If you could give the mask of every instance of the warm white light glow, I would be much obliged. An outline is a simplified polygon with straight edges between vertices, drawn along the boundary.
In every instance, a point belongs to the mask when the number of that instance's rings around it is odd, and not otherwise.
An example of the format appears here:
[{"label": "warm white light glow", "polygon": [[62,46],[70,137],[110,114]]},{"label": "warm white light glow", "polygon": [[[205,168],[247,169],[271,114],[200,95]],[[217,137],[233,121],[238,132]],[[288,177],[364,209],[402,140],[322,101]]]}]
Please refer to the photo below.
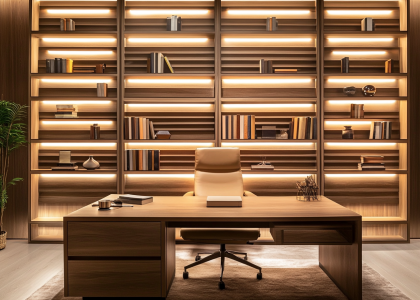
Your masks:
[{"label": "warm white light glow", "polygon": [[396,146],[396,143],[335,143],[327,142],[326,144],[330,146],[341,146],[346,147],[350,146],[359,147],[367,147],[365,146],[374,147],[379,147],[392,146]]},{"label": "warm white light glow", "polygon": [[213,104],[177,104],[167,103],[165,104],[128,104],[129,107],[144,107],[142,108],[151,107],[170,107],[177,108],[177,107],[181,108],[185,107],[186,108],[198,107],[197,108],[209,107]]},{"label": "warm white light glow", "polygon": [[[192,179],[194,178],[194,174],[127,174],[126,176],[134,178],[188,178]],[[243,178],[302,178],[302,179],[310,175],[300,174],[242,174]]]},{"label": "warm white light glow", "polygon": [[41,146],[44,147],[112,147],[116,146],[116,143],[41,143]]},{"label": "warm white light glow", "polygon": [[310,174],[242,174],[243,178],[302,178],[302,180],[308,176],[310,176]]},{"label": "warm white light glow", "polygon": [[258,15],[267,16],[286,15],[305,15],[310,13],[310,11],[308,10],[238,10],[231,9],[227,10],[227,13],[231,15]]},{"label": "warm white light glow", "polygon": [[227,42],[272,42],[308,42],[312,41],[312,38],[225,38],[223,39]]},{"label": "warm white light glow", "polygon": [[212,147],[213,145],[213,143],[202,143],[196,142],[198,143],[180,142],[158,142],[156,143],[127,143],[128,145],[133,146],[188,146],[207,147]]},{"label": "warm white light glow", "polygon": [[327,101],[330,102],[332,104],[370,104],[368,105],[375,104],[393,104],[398,100],[331,100]]},{"label": "warm white light glow", "polygon": [[59,104],[63,105],[68,104],[80,105],[89,104],[100,105],[109,104],[112,102],[110,101],[97,101],[79,100],[75,101],[69,100],[65,101],[61,100],[50,100],[46,101],[41,101],[45,104],[51,105],[55,104]]},{"label": "warm white light glow", "polygon": [[198,10],[178,10],[180,9],[168,10],[163,9],[161,10],[148,10],[144,9],[140,10],[134,9],[129,10],[130,14],[140,16],[155,15],[169,15],[167,16],[176,15],[192,15],[196,16],[197,15],[204,15],[209,13],[209,10],[202,10],[204,9]]},{"label": "warm white light glow", "polygon": [[208,38],[129,38],[128,41],[132,43],[203,43],[208,41]]},{"label": "warm white light glow", "polygon": [[331,42],[370,42],[368,43],[377,42],[387,42],[392,41],[395,39],[393,38],[329,38],[327,39]]},{"label": "warm white light glow", "polygon": [[47,51],[49,54],[66,55],[109,55],[113,54],[113,51],[63,51],[49,50]]},{"label": "warm white light glow", "polygon": [[90,14],[88,15],[97,14],[105,14],[110,13],[110,9],[79,9],[75,10],[67,9],[47,9],[47,12],[51,14],[63,14],[61,15],[70,14]]},{"label": "warm white light glow", "polygon": [[112,123],[112,121],[99,121],[95,120],[89,121],[70,121],[63,118],[63,120],[51,121],[41,121],[43,124],[48,125],[62,125],[66,124],[77,125],[94,124],[107,125],[111,125]]},{"label": "warm white light glow", "polygon": [[42,38],[43,41],[48,42],[72,42],[70,43],[77,42],[96,43],[100,43],[115,42],[116,40],[116,38]]},{"label": "warm white light glow", "polygon": [[386,51],[333,51],[332,53],[335,55],[383,55],[387,53]]},{"label": "warm white light glow", "polygon": [[326,124],[331,125],[344,125],[342,126],[349,125],[369,125],[372,123],[369,121],[325,121]]},{"label": "warm white light glow", "polygon": [[62,177],[77,178],[84,178],[82,177],[89,178],[111,178],[116,176],[116,174],[39,174],[43,177]]},{"label": "warm white light glow", "polygon": [[231,142],[222,142],[222,146],[228,147],[243,146],[312,146],[315,144],[313,143],[296,143],[292,142],[290,143],[288,142],[282,143],[280,139],[279,142]]},{"label": "warm white light glow", "polygon": [[97,78],[99,79],[41,79],[42,82],[49,83],[110,83],[111,81],[111,79],[103,79]]},{"label": "warm white light glow", "polygon": [[364,171],[360,171],[360,174],[325,174],[326,177],[336,177],[340,178],[351,177],[393,177],[397,175],[398,174],[363,174]]},{"label": "warm white light glow", "polygon": [[255,84],[253,83],[262,84],[280,84],[299,83],[310,83],[312,79],[277,79],[265,78],[263,79],[259,78],[255,78],[253,79],[223,79],[223,83],[238,84]]},{"label": "warm white light glow", "polygon": [[388,15],[392,13],[392,11],[390,10],[327,10],[327,13],[331,15],[350,15],[348,16],[357,15],[366,15],[370,16],[377,15]]},{"label": "warm white light glow", "polygon": [[126,176],[134,178],[189,178],[193,179],[194,178],[194,174],[127,174]]},{"label": "warm white light glow", "polygon": [[130,83],[135,83],[152,84],[156,84],[154,83],[161,84],[174,84],[172,83],[179,84],[206,84],[211,83],[211,79],[128,79],[129,84]]},{"label": "warm white light glow", "polygon": [[366,83],[364,84],[371,83],[389,83],[397,81],[394,79],[374,79],[370,78],[362,79],[348,78],[346,79],[328,79],[328,82],[335,83]]},{"label": "warm white light glow", "polygon": [[225,108],[304,108],[311,107],[314,105],[312,104],[223,104],[222,106]]}]

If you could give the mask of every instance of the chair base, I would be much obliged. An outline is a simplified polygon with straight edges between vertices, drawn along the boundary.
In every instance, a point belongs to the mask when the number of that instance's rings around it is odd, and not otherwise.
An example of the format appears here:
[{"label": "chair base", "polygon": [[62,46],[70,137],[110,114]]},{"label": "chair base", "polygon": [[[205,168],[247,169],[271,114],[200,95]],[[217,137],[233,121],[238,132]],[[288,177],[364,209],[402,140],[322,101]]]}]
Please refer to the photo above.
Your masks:
[{"label": "chair base", "polygon": [[[221,269],[220,280],[218,285],[220,289],[224,289],[225,285],[223,281],[223,277],[225,258],[229,258],[236,261],[256,269],[260,271],[257,275],[257,279],[262,280],[262,271],[261,267],[247,261],[247,254],[245,253],[233,251],[227,251],[225,244],[220,244],[220,250],[213,253],[205,253],[201,252],[197,254],[196,258],[196,262],[190,264],[184,267],[184,271],[183,276],[184,279],[188,279],[189,275],[187,269],[197,266],[220,257],[221,259]],[[245,255],[244,260],[234,254]],[[201,258],[200,254],[210,254],[202,259]]]}]

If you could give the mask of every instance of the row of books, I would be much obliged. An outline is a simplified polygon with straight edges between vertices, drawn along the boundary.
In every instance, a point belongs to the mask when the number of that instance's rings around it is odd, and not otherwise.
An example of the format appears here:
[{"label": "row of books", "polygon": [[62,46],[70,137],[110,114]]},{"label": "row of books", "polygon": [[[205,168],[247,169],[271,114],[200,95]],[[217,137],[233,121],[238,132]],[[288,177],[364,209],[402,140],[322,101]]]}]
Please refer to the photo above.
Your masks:
[{"label": "row of books", "polygon": [[351,118],[355,118],[359,119],[364,118],[364,104],[351,104],[350,112],[350,116]]},{"label": "row of books", "polygon": [[55,118],[75,118],[79,117],[77,115],[78,110],[77,105],[56,105],[56,109]]},{"label": "row of books", "polygon": [[317,139],[317,117],[293,117],[292,120],[289,125],[289,139]]},{"label": "row of books", "polygon": [[166,30],[169,31],[181,31],[182,23],[182,18],[175,15],[170,16],[172,17],[167,17],[167,25]]},{"label": "row of books", "polygon": [[73,59],[55,58],[53,59],[46,59],[46,73],[73,73]]},{"label": "row of books", "polygon": [[255,115],[222,115],[222,139],[256,139],[255,132]]},{"label": "row of books", "polygon": [[160,170],[160,150],[125,150],[125,171],[156,171]]},{"label": "row of books", "polygon": [[358,165],[358,170],[365,171],[374,171],[385,170],[385,165],[384,156],[361,156],[361,161]]},{"label": "row of books", "polygon": [[[349,57],[345,57],[341,59],[341,73],[349,73]],[[392,59],[389,59],[385,61],[385,73],[392,73],[392,63],[393,65]]]},{"label": "row of books", "polygon": [[278,20],[277,22],[276,17],[267,17],[266,22],[266,31],[276,31],[278,27]]},{"label": "row of books", "polygon": [[60,31],[75,31],[75,21],[73,19],[65,18],[61,18],[60,21]]},{"label": "row of books", "polygon": [[369,139],[391,139],[392,137],[392,122],[390,121],[376,121],[371,123],[371,125]]},{"label": "row of books", "polygon": [[148,58],[147,59],[147,73],[174,73],[174,71],[172,67],[168,58],[161,53],[157,53],[153,52],[154,53],[150,53],[150,57]]},{"label": "row of books", "polygon": [[152,121],[146,118],[140,117],[124,117],[124,139],[127,140],[151,139],[155,139],[154,127]]}]

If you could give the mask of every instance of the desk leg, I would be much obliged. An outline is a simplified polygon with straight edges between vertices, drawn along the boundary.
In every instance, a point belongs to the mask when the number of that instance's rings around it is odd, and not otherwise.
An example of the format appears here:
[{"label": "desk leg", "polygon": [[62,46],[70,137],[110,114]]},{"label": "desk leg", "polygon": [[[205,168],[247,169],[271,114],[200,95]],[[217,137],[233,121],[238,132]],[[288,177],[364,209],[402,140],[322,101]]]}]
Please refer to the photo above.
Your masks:
[{"label": "desk leg", "polygon": [[319,246],[319,265],[330,278],[350,300],[362,299],[362,224],[361,220],[355,222],[355,242],[351,245],[323,245]]},{"label": "desk leg", "polygon": [[176,262],[175,251],[175,228],[167,227],[167,223],[163,222],[161,224],[162,230],[162,252],[163,250],[162,257],[162,295],[165,299],[167,297],[175,276],[175,267]]}]

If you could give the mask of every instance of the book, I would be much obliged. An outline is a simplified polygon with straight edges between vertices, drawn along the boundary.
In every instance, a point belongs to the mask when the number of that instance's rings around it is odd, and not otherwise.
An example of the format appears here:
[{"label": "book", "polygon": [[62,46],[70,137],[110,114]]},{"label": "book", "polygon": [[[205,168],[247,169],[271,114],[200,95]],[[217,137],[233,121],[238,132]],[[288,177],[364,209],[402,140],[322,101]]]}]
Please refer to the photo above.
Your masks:
[{"label": "book", "polygon": [[355,118],[359,119],[364,118],[364,104],[351,104],[350,111],[350,116],[351,118]]},{"label": "book", "polygon": [[273,61],[269,60],[270,61],[265,61],[265,72],[266,74],[270,74],[273,73]]},{"label": "book", "polygon": [[172,67],[168,58],[167,57],[166,55],[164,58],[164,59],[166,63],[166,65],[171,73],[174,73],[174,71]]},{"label": "book", "polygon": [[375,29],[375,24],[372,18],[370,17],[368,17],[361,20],[361,31],[374,31]]},{"label": "book", "polygon": [[392,137],[392,122],[388,121],[382,121],[384,122],[376,121],[371,123],[371,126],[369,135],[369,139],[391,139]]},{"label": "book", "polygon": [[125,151],[125,170],[130,171],[154,171],[160,169],[160,150],[138,149],[130,149]]},{"label": "book", "polygon": [[392,59],[387,59],[389,60],[385,61],[385,73],[392,73]]},{"label": "book", "polygon": [[132,204],[143,205],[154,202],[153,201],[153,197],[151,196],[143,196],[126,194],[124,195],[119,195],[119,197],[112,201],[116,204]]},{"label": "book", "polygon": [[260,59],[259,62],[259,73],[263,74],[264,72],[265,74],[265,64],[264,59]]},{"label": "book", "polygon": [[106,83],[97,83],[97,97],[107,97],[108,95],[108,84]]},{"label": "book", "polygon": [[67,73],[67,60],[63,58],[61,60],[61,73]]},{"label": "book", "polygon": [[150,135],[151,139],[155,139],[155,135],[153,123],[154,122],[150,121],[149,122]]},{"label": "book", "polygon": [[61,66],[61,58],[55,58],[55,73],[62,73],[61,68],[62,64]]},{"label": "book", "polygon": [[181,17],[177,17],[177,22],[176,27],[177,31],[181,31],[182,23],[182,19]]},{"label": "book", "polygon": [[384,156],[374,156],[368,155],[370,156],[361,156],[361,163],[384,163]]},{"label": "book", "polygon": [[208,196],[207,199],[207,207],[242,207],[242,197],[240,196]]},{"label": "book", "polygon": [[166,29],[167,31],[171,31],[171,17],[167,17],[166,22],[167,20],[166,25]]},{"label": "book", "polygon": [[345,57],[341,59],[341,73],[349,73],[349,57]]},{"label": "book", "polygon": [[46,73],[55,73],[55,60],[53,59],[46,59]]},{"label": "book", "polygon": [[66,20],[65,18],[61,18],[60,21],[60,31],[66,31]]},{"label": "book", "polygon": [[73,73],[73,60],[71,59],[66,59],[66,72],[64,73]]}]

